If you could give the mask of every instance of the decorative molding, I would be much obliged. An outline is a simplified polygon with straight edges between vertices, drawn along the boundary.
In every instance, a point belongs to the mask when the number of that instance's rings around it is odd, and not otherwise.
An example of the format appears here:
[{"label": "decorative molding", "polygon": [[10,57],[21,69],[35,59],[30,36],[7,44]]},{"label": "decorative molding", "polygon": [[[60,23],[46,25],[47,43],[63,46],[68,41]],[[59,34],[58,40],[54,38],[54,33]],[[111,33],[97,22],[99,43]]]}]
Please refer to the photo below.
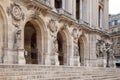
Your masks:
[{"label": "decorative molding", "polygon": [[55,22],[56,21],[52,19],[50,20],[49,21],[49,22],[47,26],[53,34],[55,32],[57,31],[57,27]]},{"label": "decorative molding", "polygon": [[11,13],[12,17],[13,18],[18,21],[23,20],[24,20],[24,13],[23,13],[21,8],[18,4],[14,3],[9,6],[11,7],[7,7],[7,9],[8,17]]}]

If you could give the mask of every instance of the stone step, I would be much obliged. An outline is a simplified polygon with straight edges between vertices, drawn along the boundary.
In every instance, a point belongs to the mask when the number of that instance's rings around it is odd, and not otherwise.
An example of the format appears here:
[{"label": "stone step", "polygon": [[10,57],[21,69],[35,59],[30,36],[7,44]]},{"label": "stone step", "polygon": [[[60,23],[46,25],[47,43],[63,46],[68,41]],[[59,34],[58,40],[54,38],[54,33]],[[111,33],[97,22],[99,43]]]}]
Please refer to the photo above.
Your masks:
[{"label": "stone step", "polygon": [[90,67],[75,67],[59,66],[49,66],[33,65],[0,65],[0,80],[120,80],[120,69],[110,68],[106,68]]}]

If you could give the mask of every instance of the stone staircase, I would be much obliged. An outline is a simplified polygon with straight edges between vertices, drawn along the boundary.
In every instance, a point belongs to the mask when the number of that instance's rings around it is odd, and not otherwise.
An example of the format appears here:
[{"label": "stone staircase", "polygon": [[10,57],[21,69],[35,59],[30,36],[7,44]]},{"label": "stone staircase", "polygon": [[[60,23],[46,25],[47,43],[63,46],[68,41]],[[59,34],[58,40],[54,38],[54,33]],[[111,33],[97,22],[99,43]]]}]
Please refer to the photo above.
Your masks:
[{"label": "stone staircase", "polygon": [[106,68],[90,67],[74,67],[58,66],[49,66],[33,65],[0,65],[0,80],[120,80],[120,69],[110,68]]}]

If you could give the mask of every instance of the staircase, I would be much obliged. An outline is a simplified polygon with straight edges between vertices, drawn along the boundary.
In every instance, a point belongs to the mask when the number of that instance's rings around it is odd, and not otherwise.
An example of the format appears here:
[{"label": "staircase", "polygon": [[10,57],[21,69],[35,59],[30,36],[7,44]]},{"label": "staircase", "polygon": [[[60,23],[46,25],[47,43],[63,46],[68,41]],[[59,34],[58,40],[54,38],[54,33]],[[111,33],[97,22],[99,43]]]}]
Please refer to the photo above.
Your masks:
[{"label": "staircase", "polygon": [[0,65],[0,80],[120,80],[120,69],[110,68],[106,68],[90,67],[74,67],[58,66],[49,66],[33,65]]}]

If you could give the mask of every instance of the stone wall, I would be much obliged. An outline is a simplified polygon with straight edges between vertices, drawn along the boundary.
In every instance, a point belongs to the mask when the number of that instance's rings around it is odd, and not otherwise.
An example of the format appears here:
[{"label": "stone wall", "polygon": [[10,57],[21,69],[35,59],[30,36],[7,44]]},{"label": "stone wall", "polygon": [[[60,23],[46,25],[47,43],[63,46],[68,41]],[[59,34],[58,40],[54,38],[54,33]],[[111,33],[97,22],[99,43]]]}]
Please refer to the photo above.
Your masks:
[{"label": "stone wall", "polygon": [[120,75],[120,71],[119,69],[111,68],[105,68],[91,67],[93,68],[89,67],[73,67],[57,66],[49,66],[33,65],[0,65],[0,80],[120,80],[120,78],[119,73]]}]

